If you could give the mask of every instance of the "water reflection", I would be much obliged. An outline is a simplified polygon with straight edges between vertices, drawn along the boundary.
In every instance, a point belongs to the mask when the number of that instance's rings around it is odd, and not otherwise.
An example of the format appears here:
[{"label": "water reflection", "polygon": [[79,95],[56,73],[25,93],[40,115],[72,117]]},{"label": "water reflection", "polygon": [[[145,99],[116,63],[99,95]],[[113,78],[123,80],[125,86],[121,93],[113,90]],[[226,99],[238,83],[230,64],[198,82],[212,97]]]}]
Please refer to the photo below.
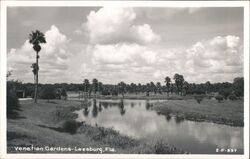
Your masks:
[{"label": "water reflection", "polygon": [[86,116],[87,117],[89,113],[89,110],[87,106],[86,109],[85,107],[83,112],[84,116]]},{"label": "water reflection", "polygon": [[171,120],[171,116],[170,113],[166,113],[168,114],[165,114],[165,117],[167,121],[170,121]]},{"label": "water reflection", "polygon": [[98,109],[96,103],[96,99],[93,99],[93,106],[92,111],[92,115],[95,119],[98,115]]},{"label": "water reflection", "polygon": [[[158,113],[151,109],[154,103],[160,101],[132,100],[93,100],[90,107],[77,112],[79,116],[77,120],[86,122],[93,125],[97,124],[104,127],[112,127],[116,130],[125,135],[131,136],[135,138],[146,140],[163,139],[167,142],[178,147],[180,147],[192,153],[209,154],[214,154],[217,147],[218,148],[237,148],[239,153],[243,153],[243,128],[237,127],[233,127],[203,122],[197,122],[187,121],[180,117],[173,117],[170,112],[165,115]],[[88,115],[90,110],[92,111],[92,116]]]},{"label": "water reflection", "polygon": [[122,98],[119,104],[120,114],[123,116],[124,115],[126,111],[124,107],[124,103]]},{"label": "water reflection", "polygon": [[184,118],[182,117],[176,116],[175,119],[176,124],[179,124],[184,121]]}]

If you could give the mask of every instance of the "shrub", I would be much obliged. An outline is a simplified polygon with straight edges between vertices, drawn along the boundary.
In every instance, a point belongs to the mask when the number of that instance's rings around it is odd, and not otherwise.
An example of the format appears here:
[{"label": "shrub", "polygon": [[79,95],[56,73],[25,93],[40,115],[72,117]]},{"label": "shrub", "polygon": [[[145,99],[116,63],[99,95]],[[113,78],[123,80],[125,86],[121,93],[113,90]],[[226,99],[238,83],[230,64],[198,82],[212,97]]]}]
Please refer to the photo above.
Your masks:
[{"label": "shrub", "polygon": [[196,96],[194,97],[198,104],[199,102],[199,105],[204,98],[203,96]]},{"label": "shrub", "polygon": [[80,122],[77,122],[73,120],[68,120],[64,122],[63,125],[63,131],[66,132],[70,133],[71,134],[75,134],[78,128],[81,124]]},{"label": "shrub", "polygon": [[55,99],[56,97],[55,89],[51,86],[46,86],[41,90],[40,97],[42,99],[47,99],[49,103],[49,99]]},{"label": "shrub", "polygon": [[16,117],[18,115],[16,111],[21,109],[20,108],[20,107],[18,98],[14,90],[7,90],[7,118],[8,118]]},{"label": "shrub", "polygon": [[221,94],[217,94],[215,97],[216,100],[220,103],[222,100],[223,102],[223,96]]},{"label": "shrub", "polygon": [[234,94],[230,94],[228,97],[229,99],[233,101],[236,100],[237,100],[237,96]]},{"label": "shrub", "polygon": [[232,89],[228,88],[226,88],[222,90],[218,93],[223,96],[224,96],[224,97],[226,100],[231,93],[232,93]]}]

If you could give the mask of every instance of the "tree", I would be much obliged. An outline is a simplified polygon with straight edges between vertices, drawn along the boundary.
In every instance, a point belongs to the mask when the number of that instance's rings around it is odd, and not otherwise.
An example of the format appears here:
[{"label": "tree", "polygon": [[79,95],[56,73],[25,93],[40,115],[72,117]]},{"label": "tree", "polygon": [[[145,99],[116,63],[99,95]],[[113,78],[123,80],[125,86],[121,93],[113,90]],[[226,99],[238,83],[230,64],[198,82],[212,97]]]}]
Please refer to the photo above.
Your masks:
[{"label": "tree", "polygon": [[233,85],[233,89],[237,97],[238,96],[244,96],[244,78],[242,77],[238,77],[234,79]]},{"label": "tree", "polygon": [[103,89],[103,85],[102,82],[98,82],[98,88],[99,94],[102,94]]},{"label": "tree", "polygon": [[153,91],[155,95],[156,93],[156,87],[154,83],[154,82],[151,81],[150,84],[150,89],[152,93]]},{"label": "tree", "polygon": [[87,96],[87,92],[88,92],[90,87],[89,80],[88,79],[84,79],[83,85],[84,87],[85,96]]},{"label": "tree", "polygon": [[205,83],[206,89],[206,93],[210,93],[210,89],[211,85],[210,81],[208,81]]},{"label": "tree", "polygon": [[68,97],[66,90],[63,88],[62,87],[61,94],[61,98],[65,100],[67,100],[67,95]]},{"label": "tree", "polygon": [[159,82],[156,83],[157,92],[160,94],[162,94],[162,92],[161,83]]},{"label": "tree", "polygon": [[120,93],[121,93],[123,98],[124,98],[124,94],[126,85],[122,80],[119,84],[118,82],[118,89]]},{"label": "tree", "polygon": [[167,88],[167,96],[169,96],[169,91],[171,79],[167,76],[166,78],[165,76],[165,81]]},{"label": "tree", "polygon": [[98,90],[98,81],[95,77],[92,81],[92,86],[95,96],[96,94],[96,93]]},{"label": "tree", "polygon": [[184,95],[186,95],[188,91],[189,87],[189,85],[187,81],[184,81],[183,86]]},{"label": "tree", "polygon": [[39,68],[38,63],[39,56],[38,53],[40,52],[41,48],[40,44],[42,43],[46,43],[45,37],[43,33],[38,30],[37,29],[34,33],[33,30],[31,34],[29,34],[29,44],[30,42],[33,46],[34,51],[35,49],[36,55],[36,70],[35,68],[36,72],[35,85],[35,89],[34,102],[37,103],[38,87],[38,72]]},{"label": "tree", "polygon": [[55,99],[56,98],[56,94],[55,90],[53,86],[46,86],[41,90],[40,97],[43,99],[47,99],[47,101],[48,103],[50,99]]},{"label": "tree", "polygon": [[182,97],[182,92],[184,80],[184,77],[183,76],[176,73],[174,76],[175,83],[177,88],[178,93],[179,95],[179,92]]}]

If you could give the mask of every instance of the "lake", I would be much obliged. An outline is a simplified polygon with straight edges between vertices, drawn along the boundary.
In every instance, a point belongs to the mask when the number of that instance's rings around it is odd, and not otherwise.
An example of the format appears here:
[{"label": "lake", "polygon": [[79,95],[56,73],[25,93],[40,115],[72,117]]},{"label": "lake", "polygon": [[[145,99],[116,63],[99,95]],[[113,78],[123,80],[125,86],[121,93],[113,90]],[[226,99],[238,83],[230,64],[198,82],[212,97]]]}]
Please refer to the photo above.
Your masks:
[{"label": "lake", "polygon": [[[197,122],[185,120],[181,118],[172,117],[169,115],[162,115],[151,109],[154,103],[162,101],[160,100],[133,100],[125,99],[123,100],[91,100],[91,105],[87,108],[76,111],[78,115],[78,121],[84,121],[89,124],[94,126],[96,125],[113,129],[119,131],[120,134],[126,135],[136,139],[141,139],[147,141],[163,140],[172,145],[180,148],[193,154],[217,154],[216,149],[220,151],[229,148],[237,149],[237,152],[232,154],[242,154],[244,145],[243,142],[243,128],[204,122]],[[231,154],[233,153],[221,152],[227,154]]]}]

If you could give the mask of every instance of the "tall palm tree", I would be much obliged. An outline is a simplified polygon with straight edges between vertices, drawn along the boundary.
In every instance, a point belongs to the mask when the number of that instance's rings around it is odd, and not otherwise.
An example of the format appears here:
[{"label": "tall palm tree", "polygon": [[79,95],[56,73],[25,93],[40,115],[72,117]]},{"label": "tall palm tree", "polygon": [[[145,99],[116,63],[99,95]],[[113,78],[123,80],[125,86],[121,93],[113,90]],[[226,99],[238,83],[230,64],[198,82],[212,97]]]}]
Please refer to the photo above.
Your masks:
[{"label": "tall palm tree", "polygon": [[169,92],[170,84],[171,80],[170,77],[166,76],[168,77],[165,77],[165,81],[167,88],[167,96],[169,96]]},{"label": "tall palm tree", "polygon": [[41,48],[40,44],[42,43],[46,43],[45,35],[41,32],[38,30],[37,30],[34,32],[33,30],[31,34],[29,34],[29,41],[33,46],[34,51],[35,49],[36,55],[36,70],[35,68],[36,72],[35,85],[35,89],[34,102],[37,103],[38,86],[38,73],[39,69],[38,62],[39,55],[37,54],[40,52]]}]

